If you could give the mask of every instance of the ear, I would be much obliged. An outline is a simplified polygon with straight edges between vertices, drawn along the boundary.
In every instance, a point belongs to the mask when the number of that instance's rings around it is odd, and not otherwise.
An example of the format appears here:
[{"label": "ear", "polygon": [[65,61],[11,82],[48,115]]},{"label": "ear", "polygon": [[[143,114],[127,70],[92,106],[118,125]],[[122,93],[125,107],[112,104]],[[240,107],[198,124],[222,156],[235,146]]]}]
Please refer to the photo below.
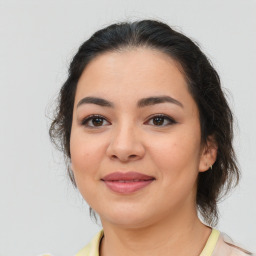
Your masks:
[{"label": "ear", "polygon": [[218,146],[215,139],[213,135],[209,136],[208,136],[206,144],[202,147],[201,152],[200,160],[199,165],[199,172],[204,172],[210,169],[213,164],[215,163],[217,156]]}]

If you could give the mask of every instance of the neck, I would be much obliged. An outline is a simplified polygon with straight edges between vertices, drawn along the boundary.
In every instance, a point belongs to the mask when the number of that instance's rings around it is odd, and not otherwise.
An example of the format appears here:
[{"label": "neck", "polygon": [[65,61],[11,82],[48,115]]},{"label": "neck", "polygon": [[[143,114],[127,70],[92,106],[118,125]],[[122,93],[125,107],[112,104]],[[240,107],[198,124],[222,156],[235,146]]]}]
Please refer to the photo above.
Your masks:
[{"label": "neck", "polygon": [[199,256],[211,232],[210,228],[201,223],[196,213],[196,209],[194,209],[194,214],[191,215],[191,211],[184,211],[161,218],[158,222],[150,225],[141,226],[137,228],[129,228],[118,225],[114,225],[102,219],[102,223],[104,231],[104,237],[101,244],[100,253],[101,256],[115,256],[119,255],[126,256],[133,256],[137,255],[144,256],[159,255],[163,256],[171,255],[184,256],[182,255]]}]

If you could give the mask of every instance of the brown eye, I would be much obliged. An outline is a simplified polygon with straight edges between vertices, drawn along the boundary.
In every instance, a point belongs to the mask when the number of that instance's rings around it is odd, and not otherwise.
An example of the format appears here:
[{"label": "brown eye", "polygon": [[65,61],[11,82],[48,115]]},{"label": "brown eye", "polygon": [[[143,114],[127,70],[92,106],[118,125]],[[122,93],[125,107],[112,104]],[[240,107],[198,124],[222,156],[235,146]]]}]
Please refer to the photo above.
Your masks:
[{"label": "brown eye", "polygon": [[163,118],[165,117],[157,117],[153,118],[153,121],[154,125],[158,125],[156,126],[161,125],[163,124],[165,119]]},{"label": "brown eye", "polygon": [[156,126],[166,126],[171,125],[177,123],[176,121],[168,116],[164,115],[156,115],[149,119],[148,123],[151,125]]},{"label": "brown eye", "polygon": [[92,124],[95,126],[101,126],[103,123],[103,118],[93,118],[92,120]]},{"label": "brown eye", "polygon": [[96,115],[92,115],[82,120],[81,125],[85,126],[89,128],[93,128],[98,127],[105,126],[110,124],[104,117]]}]

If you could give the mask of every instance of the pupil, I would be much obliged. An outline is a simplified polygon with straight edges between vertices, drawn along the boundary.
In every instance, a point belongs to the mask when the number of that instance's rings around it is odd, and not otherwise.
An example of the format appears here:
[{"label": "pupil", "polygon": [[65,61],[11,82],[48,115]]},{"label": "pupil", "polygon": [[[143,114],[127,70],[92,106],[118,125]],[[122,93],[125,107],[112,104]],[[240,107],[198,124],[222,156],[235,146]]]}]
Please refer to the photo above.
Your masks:
[{"label": "pupil", "polygon": [[103,121],[102,118],[95,118],[92,120],[93,124],[93,125],[98,126],[102,125]]},{"label": "pupil", "polygon": [[153,123],[156,125],[162,125],[163,123],[164,118],[160,117],[156,117],[156,119],[155,117]]}]

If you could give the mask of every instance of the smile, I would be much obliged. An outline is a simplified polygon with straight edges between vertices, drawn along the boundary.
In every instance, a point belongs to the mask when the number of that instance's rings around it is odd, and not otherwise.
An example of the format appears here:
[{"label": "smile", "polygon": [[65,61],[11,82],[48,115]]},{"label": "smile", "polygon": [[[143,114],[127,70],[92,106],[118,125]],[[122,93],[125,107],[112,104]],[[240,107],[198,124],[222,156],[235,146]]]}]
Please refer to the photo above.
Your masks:
[{"label": "smile", "polygon": [[120,172],[116,172],[108,175],[103,178],[102,180],[106,185],[109,189],[115,192],[123,194],[129,194],[137,191],[147,186],[156,179],[154,177],[139,173],[133,172],[122,173]]}]

